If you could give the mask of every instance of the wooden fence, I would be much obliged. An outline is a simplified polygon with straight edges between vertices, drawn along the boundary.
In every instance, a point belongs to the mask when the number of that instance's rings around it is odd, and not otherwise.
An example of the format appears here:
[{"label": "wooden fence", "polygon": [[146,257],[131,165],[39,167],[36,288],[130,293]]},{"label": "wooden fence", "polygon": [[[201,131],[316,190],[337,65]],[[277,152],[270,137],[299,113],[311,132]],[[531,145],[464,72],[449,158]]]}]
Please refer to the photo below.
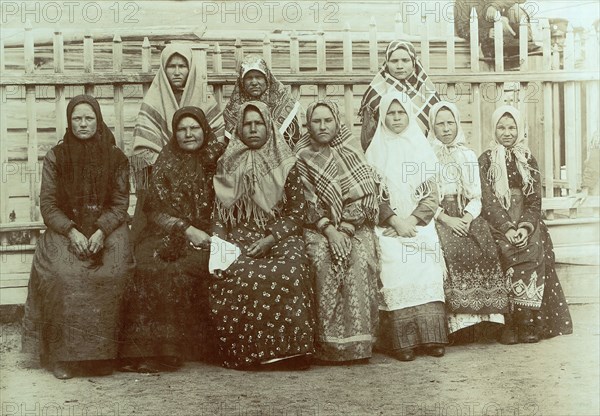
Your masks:
[{"label": "wooden fence", "polygon": [[[575,36],[570,28],[563,51],[552,45],[548,20],[540,20],[543,37],[542,56],[527,55],[527,26],[522,24],[519,62],[516,70],[505,70],[501,23],[495,24],[496,53],[494,63],[480,59],[477,17],[473,12],[471,24],[471,43],[455,38],[452,24],[448,25],[447,36],[429,36],[426,16],[422,17],[423,33],[418,37],[405,34],[401,16],[396,16],[395,26],[389,31],[380,31],[372,17],[369,32],[353,32],[349,26],[337,31],[309,33],[270,33],[248,32],[237,38],[215,31],[205,31],[200,38],[193,34],[177,34],[178,41],[191,43],[206,83],[203,87],[224,105],[231,92],[241,60],[245,54],[262,54],[279,80],[288,85],[304,106],[317,98],[327,97],[339,101],[346,121],[358,139],[360,124],[357,113],[362,94],[382,63],[384,50],[391,39],[406,39],[414,43],[423,64],[443,98],[456,103],[460,108],[469,144],[479,154],[491,139],[491,114],[495,108],[508,102],[520,108],[526,116],[529,133],[529,144],[541,166],[546,199],[573,194],[580,186],[582,165],[592,133],[598,130],[599,79],[598,68],[598,33],[584,32]],[[21,252],[21,263],[27,263],[43,225],[39,214],[39,193],[43,156],[61,138],[66,126],[66,103],[72,96],[85,92],[98,97],[107,124],[113,129],[119,145],[127,154],[131,151],[133,127],[142,99],[157,70],[164,39],[139,39],[116,35],[111,41],[95,42],[91,34],[85,34],[81,42],[65,43],[61,31],[55,32],[51,43],[34,44],[31,26],[26,25],[22,47],[4,47],[0,40],[0,96],[2,104],[0,124],[2,175],[2,192],[0,198],[0,253]],[[22,287],[28,276],[28,268],[2,269],[2,288]],[[547,209],[569,208],[569,200],[556,199]]]}]

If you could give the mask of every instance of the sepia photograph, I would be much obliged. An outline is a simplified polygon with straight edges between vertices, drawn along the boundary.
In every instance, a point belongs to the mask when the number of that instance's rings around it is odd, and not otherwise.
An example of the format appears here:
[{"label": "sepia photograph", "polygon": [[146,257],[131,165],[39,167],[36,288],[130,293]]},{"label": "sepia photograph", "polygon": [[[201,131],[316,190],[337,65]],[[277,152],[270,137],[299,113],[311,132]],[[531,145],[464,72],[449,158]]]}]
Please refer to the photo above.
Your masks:
[{"label": "sepia photograph", "polygon": [[598,416],[600,411],[600,1],[594,0],[458,0],[94,1],[0,0],[0,416],[339,416]]}]

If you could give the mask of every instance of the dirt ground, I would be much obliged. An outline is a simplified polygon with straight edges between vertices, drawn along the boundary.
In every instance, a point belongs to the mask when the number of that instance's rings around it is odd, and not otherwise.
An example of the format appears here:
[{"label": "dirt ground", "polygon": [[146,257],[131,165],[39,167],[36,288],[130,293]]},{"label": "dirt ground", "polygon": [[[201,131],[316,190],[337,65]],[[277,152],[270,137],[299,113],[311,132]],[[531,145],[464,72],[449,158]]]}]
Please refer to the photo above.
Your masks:
[{"label": "dirt ground", "polygon": [[153,375],[118,373],[108,377],[85,377],[62,381],[55,379],[48,371],[28,368],[27,356],[19,352],[20,342],[19,328],[15,324],[2,326],[0,377],[0,387],[2,416],[65,415],[233,415],[237,416],[280,415],[313,415],[326,416],[349,415],[414,415],[418,416],[465,415],[472,416],[599,415],[599,378],[600,356],[599,333],[599,305],[572,305],[575,333],[530,345],[504,346],[491,339],[494,331],[480,331],[478,342],[449,347],[444,358],[418,356],[416,361],[404,363],[377,353],[368,365],[324,367],[316,366],[302,372],[241,372],[202,363],[188,363],[178,372]]}]

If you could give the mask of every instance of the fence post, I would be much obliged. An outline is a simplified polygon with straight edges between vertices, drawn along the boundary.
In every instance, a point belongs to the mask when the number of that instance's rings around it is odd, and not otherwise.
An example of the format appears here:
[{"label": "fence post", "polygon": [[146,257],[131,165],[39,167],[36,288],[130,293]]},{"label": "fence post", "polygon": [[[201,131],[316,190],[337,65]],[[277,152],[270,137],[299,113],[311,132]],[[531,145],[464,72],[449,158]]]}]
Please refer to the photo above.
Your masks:
[{"label": "fence post", "polygon": [[[326,71],[326,44],[324,36],[324,32],[322,28],[320,28],[317,33],[316,45],[317,53],[317,72],[320,74],[324,74]],[[318,98],[323,100],[326,96],[326,85],[318,85]]]},{"label": "fence post", "polygon": [[[558,141],[556,149],[560,146],[560,141],[559,131],[555,131],[555,127],[560,119],[559,114],[554,111],[553,82],[543,82],[543,106],[544,116],[543,120],[544,142],[543,148],[544,150],[544,168],[543,175],[545,187],[545,197],[554,197],[554,180],[557,169],[557,165],[560,170],[560,153],[555,151],[555,141]],[[551,70],[549,57],[551,56],[551,41],[549,23],[542,27],[543,33],[543,71]],[[558,85],[556,85],[556,97],[558,97]],[[557,44],[554,51],[558,52]],[[524,36],[521,32],[520,36]]]},{"label": "fence post", "polygon": [[[54,87],[55,91],[55,103],[56,125],[56,133],[57,141],[61,139],[66,129],[66,115],[65,92],[65,87],[61,85],[57,85]],[[54,32],[53,42],[54,62],[54,73],[64,73],[64,44],[62,32],[57,28]]]},{"label": "fence post", "polygon": [[207,103],[208,99],[207,92],[208,88],[207,77],[208,70],[207,69],[207,50],[210,45],[204,44],[195,44],[191,47],[193,56],[193,60],[196,66],[196,87],[200,93],[200,97],[202,97],[202,101],[199,106],[204,109]]},{"label": "fence post", "polygon": [[[450,20],[446,26],[446,33],[447,37],[446,46],[446,54],[448,73],[455,73],[456,64],[455,51],[455,38],[453,20],[453,12],[451,7],[450,12]],[[454,100],[448,97],[456,97],[456,89],[454,83],[447,83],[447,91],[446,98],[451,101]]]},{"label": "fence post", "polygon": [[[91,33],[87,32],[84,36],[83,47],[83,51],[84,73],[94,73],[94,64],[93,43],[93,39]],[[85,94],[94,96],[94,84],[87,84],[84,86]]]},{"label": "fence post", "polygon": [[[295,74],[300,72],[300,67],[299,46],[299,42],[297,34],[294,29],[291,34],[290,41],[290,73]],[[291,92],[295,99],[300,99],[300,87],[297,85],[292,85]]]},{"label": "fence post", "polygon": [[[115,133],[117,146],[125,152],[124,143],[124,92],[122,84],[114,84],[114,100],[115,122]],[[113,39],[113,71],[118,74],[121,74],[123,69],[123,46],[121,37],[116,33]]]},{"label": "fence post", "polygon": [[[528,71],[529,67],[528,42],[529,25],[527,19],[525,15],[523,15],[520,20],[519,31],[519,44],[520,66],[520,71]],[[521,10],[519,6],[519,11]]]},{"label": "fence post", "polygon": [[479,72],[480,68],[479,61],[479,35],[478,18],[476,8],[472,6],[470,17],[470,46],[471,68],[472,72]]},{"label": "fence post", "polygon": [[234,45],[235,47],[234,57],[235,61],[235,68],[236,72],[239,72],[242,62],[244,58],[244,51],[243,53],[241,38],[237,37]]},{"label": "fence post", "polygon": [[422,24],[421,26],[422,30],[421,43],[421,61],[426,72],[429,72],[430,66],[430,50],[429,31],[429,27],[427,23],[427,15],[422,13],[421,20]]},{"label": "fence post", "polygon": [[[215,44],[213,58],[213,69],[215,74],[220,74],[223,72],[222,65],[222,55],[220,45],[217,41]],[[223,85],[219,84],[213,86],[214,95],[218,105],[222,110],[223,106]]]},{"label": "fence post", "polygon": [[[142,45],[142,72],[146,73],[150,73],[152,68],[151,61],[151,46],[148,37],[144,37]],[[143,91],[144,97],[149,88],[149,84],[143,84],[142,89],[143,87]]]},{"label": "fence post", "polygon": [[394,28],[395,34],[396,39],[402,39],[404,34],[404,29],[403,24],[402,17],[401,13],[397,12],[395,16],[395,24]]},{"label": "fence post", "polygon": [[263,58],[266,62],[267,66],[273,70],[272,63],[272,48],[271,43],[268,32],[264,37],[263,42]]},{"label": "fence post", "polygon": [[503,28],[500,11],[497,11],[494,21],[494,26],[493,30],[494,36],[495,62],[495,72],[504,72],[504,60],[503,37]]},{"label": "fence post", "polygon": [[[38,148],[37,127],[36,104],[36,89],[35,85],[26,85],[26,92],[27,140],[27,168],[29,184],[30,221],[34,222],[38,220],[39,193],[37,183],[41,182],[39,177],[40,171],[38,168]],[[31,23],[28,19],[26,23],[24,43],[25,73],[31,76],[34,72],[34,42]]]},{"label": "fence post", "polygon": [[[565,146],[567,173],[567,179],[569,194],[572,195],[577,191],[578,160],[577,147],[576,141],[578,140],[577,133],[576,122],[575,117],[565,116]],[[566,37],[564,52],[564,70],[569,71],[574,70],[574,43],[572,26],[569,24]],[[564,109],[575,112],[576,107],[576,99],[575,86],[574,82],[566,82],[564,88]]]},{"label": "fence post", "polygon": [[[352,42],[349,22],[346,24],[343,42],[343,52],[344,72],[350,75],[352,72],[353,67],[352,56]],[[353,86],[346,84],[344,87],[344,96],[345,118],[346,126],[350,129],[352,129],[354,117],[353,104]]]},{"label": "fence post", "polygon": [[[0,158],[2,177],[2,185],[3,189],[0,193],[0,224],[8,221],[8,208],[9,190],[4,173],[7,171],[8,166],[8,150],[7,146],[8,136],[6,111],[0,111],[0,137],[1,141],[0,146]],[[4,73],[5,69],[4,46],[4,38],[0,36],[0,72]],[[6,87],[4,86],[0,86],[0,103],[7,106]],[[1,245],[7,245],[8,243],[6,233],[0,233]]]},{"label": "fence post", "polygon": [[377,34],[377,30],[376,21],[373,15],[370,20],[369,29],[369,52],[370,72],[374,73],[378,71],[378,53]]}]

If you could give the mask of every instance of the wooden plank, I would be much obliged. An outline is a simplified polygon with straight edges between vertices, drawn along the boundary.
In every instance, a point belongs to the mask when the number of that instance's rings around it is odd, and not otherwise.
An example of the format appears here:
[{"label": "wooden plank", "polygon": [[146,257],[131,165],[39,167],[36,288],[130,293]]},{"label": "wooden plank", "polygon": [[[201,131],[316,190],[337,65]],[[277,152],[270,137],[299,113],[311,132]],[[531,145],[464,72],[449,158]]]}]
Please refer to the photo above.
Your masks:
[{"label": "wooden plank", "polygon": [[[317,66],[317,72],[323,74],[327,71],[326,62],[326,44],[324,35],[324,31],[322,29],[317,32],[318,36],[316,42]],[[324,99],[326,95],[327,88],[327,84],[317,84],[318,86],[317,91],[318,95],[318,99]]]},{"label": "wooden plank", "polygon": [[[520,71],[528,71],[529,69],[528,39],[529,35],[529,23],[526,16],[524,15],[520,18],[519,33],[519,49],[520,67]],[[521,14],[521,9],[522,8],[518,7],[519,14]]]},{"label": "wooden plank", "polygon": [[[2,182],[5,186],[4,176],[5,178],[5,170],[8,169],[8,148],[6,144],[8,133],[6,113],[3,108],[0,112],[0,137],[2,141],[0,144],[0,161],[2,168]],[[9,222],[8,199],[8,193],[5,188],[0,194],[0,226],[5,222]],[[0,73],[4,73],[5,69],[4,48],[4,41],[3,37],[0,37]],[[7,103],[6,90],[6,86],[0,86],[0,103]],[[3,235],[0,239],[0,245],[7,244]]]},{"label": "wooden plank", "polygon": [[[350,127],[353,123],[353,86],[349,85],[344,85],[344,92],[345,124]],[[346,73],[351,73],[353,69],[352,54],[352,41],[350,35],[350,26],[347,22],[345,30],[346,36],[344,42],[344,69]]]},{"label": "wooden plank", "polygon": [[554,148],[554,135],[553,107],[552,84],[548,83],[543,83],[543,101],[544,117],[543,121],[544,127],[544,163],[543,182],[545,186],[545,197],[554,197],[554,165],[555,161]]},{"label": "wooden plank", "polygon": [[[291,32],[290,43],[290,52],[289,56],[290,62],[290,72],[293,74],[298,74],[300,71],[300,65],[299,42],[298,37],[295,30]],[[300,87],[297,85],[293,85],[291,88],[291,92],[294,97],[298,98],[300,94]]]},{"label": "wooden plank", "polygon": [[[36,93],[35,86],[26,86],[26,104],[27,126],[27,172],[35,172],[37,168],[38,162],[36,105]],[[34,72],[34,48],[33,37],[31,31],[31,24],[30,21],[25,30],[24,50],[25,68],[26,73],[31,74]],[[35,222],[38,218],[39,194],[36,179],[32,180],[29,175],[29,219]]]},{"label": "wooden plank", "polygon": [[[114,101],[115,123],[114,134],[116,138],[116,144],[120,149],[124,150],[124,102],[123,85],[119,84],[114,84]],[[123,53],[123,47],[121,38],[117,33],[113,40],[113,69],[115,73],[122,73]]]},{"label": "wooden plank", "polygon": [[[213,60],[213,72],[219,74],[223,71],[222,66],[222,62],[221,49],[219,43],[217,42],[214,47]],[[223,85],[213,85],[213,92],[217,103],[220,108],[224,108],[223,97]]]},{"label": "wooden plank", "polygon": [[262,56],[266,63],[269,68],[273,67],[272,66],[272,53],[271,42],[269,36],[269,34],[265,34],[263,42],[263,49]]},{"label": "wooden plank", "polygon": [[[66,113],[65,86],[55,86],[55,108],[56,130],[56,137],[57,141],[61,139],[67,127]],[[62,32],[58,29],[54,33],[54,42],[53,46],[54,56],[54,72],[59,74],[64,72],[64,44]]]},{"label": "wooden plank", "polygon": [[376,73],[378,70],[378,55],[377,32],[377,28],[376,21],[374,16],[372,16],[370,21],[369,28],[369,68],[372,73]]},{"label": "wooden plank", "polygon": [[20,287],[18,288],[7,288],[0,291],[0,305],[15,305],[24,304],[26,300],[27,296],[27,287]]},{"label": "wooden plank", "polygon": [[[94,62],[93,43],[93,39],[91,33],[87,33],[84,35],[83,48],[83,53],[84,73],[88,74],[92,74],[94,71]],[[85,85],[85,93],[89,95],[94,95],[94,83],[90,83]]]},{"label": "wooden plank", "polygon": [[235,70],[238,74],[241,67],[241,64],[244,58],[244,52],[242,48],[242,43],[241,38],[238,37],[235,41]]},{"label": "wooden plank", "polygon": [[421,18],[422,19],[421,24],[422,33],[421,48],[421,62],[427,74],[430,69],[430,48],[429,31],[429,27],[427,23],[427,14],[423,14]]},{"label": "wooden plank", "polygon": [[504,72],[504,64],[503,31],[503,27],[500,13],[501,12],[497,11],[494,21],[494,26],[493,30],[494,36],[494,42],[495,58],[494,56],[495,70],[497,72]]},{"label": "wooden plank", "polygon": [[[142,63],[142,73],[147,74],[152,73],[151,56],[151,46],[148,37],[144,37],[142,45],[141,59]],[[150,85],[149,83],[144,83],[143,87],[143,91],[144,97],[147,92]],[[152,80],[148,81],[151,82]]]},{"label": "wooden plank", "polygon": [[472,142],[472,146],[476,153],[476,154],[480,154],[483,150],[482,125],[482,107],[480,88],[478,84],[474,84],[472,87],[472,118],[473,122],[472,135],[473,139]]},{"label": "wooden plank", "polygon": [[471,67],[471,71],[476,72],[480,72],[479,54],[480,50],[479,45],[479,33],[478,18],[477,14],[476,7],[472,7],[470,17],[470,45]]}]

